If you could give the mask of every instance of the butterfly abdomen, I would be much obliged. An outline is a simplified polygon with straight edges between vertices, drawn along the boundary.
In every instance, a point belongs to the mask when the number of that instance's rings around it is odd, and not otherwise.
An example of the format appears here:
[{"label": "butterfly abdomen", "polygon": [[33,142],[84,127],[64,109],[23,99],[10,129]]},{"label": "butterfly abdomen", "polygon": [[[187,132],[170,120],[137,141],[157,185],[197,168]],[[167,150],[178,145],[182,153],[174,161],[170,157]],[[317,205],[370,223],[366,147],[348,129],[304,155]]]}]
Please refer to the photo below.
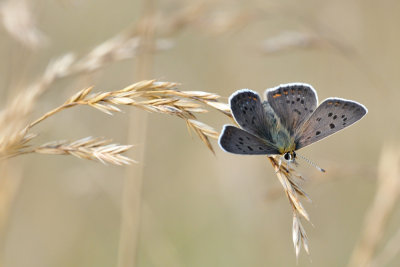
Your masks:
[{"label": "butterfly abdomen", "polygon": [[266,116],[266,123],[268,127],[269,131],[268,131],[271,139],[274,144],[278,149],[281,154],[294,150],[295,146],[293,141],[289,132],[282,124],[279,118],[272,108],[270,104],[266,101],[264,101],[263,104]]}]

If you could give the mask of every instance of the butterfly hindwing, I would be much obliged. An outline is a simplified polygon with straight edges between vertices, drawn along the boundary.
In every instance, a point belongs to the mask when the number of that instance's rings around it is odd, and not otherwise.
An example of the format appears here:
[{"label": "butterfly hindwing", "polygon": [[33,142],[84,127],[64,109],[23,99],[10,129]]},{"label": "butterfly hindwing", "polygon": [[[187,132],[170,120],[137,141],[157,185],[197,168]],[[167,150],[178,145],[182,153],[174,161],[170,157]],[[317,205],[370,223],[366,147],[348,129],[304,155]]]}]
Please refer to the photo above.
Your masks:
[{"label": "butterfly hindwing", "polygon": [[335,133],[351,125],[361,119],[368,111],[363,105],[353,101],[337,98],[329,98],[322,102],[311,116],[304,124],[301,128],[295,135],[296,149],[299,149]]},{"label": "butterfly hindwing", "polygon": [[246,131],[231,125],[225,125],[222,131],[219,139],[219,143],[222,149],[228,152],[236,154],[257,155],[265,155],[278,154],[278,150],[273,146],[266,143],[266,141]]},{"label": "butterfly hindwing", "polygon": [[318,104],[318,100],[316,92],[311,85],[300,83],[292,83],[290,84],[284,84],[271,89],[267,89],[265,93],[267,101],[280,119],[281,124],[293,135],[296,130],[308,119],[315,110]]}]

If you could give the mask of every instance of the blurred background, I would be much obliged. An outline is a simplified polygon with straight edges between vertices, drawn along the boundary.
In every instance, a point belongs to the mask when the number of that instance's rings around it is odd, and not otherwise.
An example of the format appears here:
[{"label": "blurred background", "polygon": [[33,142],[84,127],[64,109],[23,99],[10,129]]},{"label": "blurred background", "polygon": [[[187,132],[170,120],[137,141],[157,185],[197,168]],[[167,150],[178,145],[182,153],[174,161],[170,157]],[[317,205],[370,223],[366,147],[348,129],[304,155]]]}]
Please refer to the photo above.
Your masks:
[{"label": "blurred background", "polygon": [[[87,65],[54,80],[38,99],[29,121],[58,106],[77,91],[93,85],[96,91],[117,90],[145,78],[181,83],[180,89],[212,92],[222,96],[221,102],[227,102],[229,96],[238,89],[249,88],[263,94],[264,90],[282,83],[303,82],[313,85],[320,100],[334,96],[358,101],[369,109],[367,116],[354,126],[304,149],[299,152],[327,170],[323,175],[303,161],[298,170],[308,178],[304,187],[313,203],[303,201],[314,225],[303,222],[308,234],[311,257],[302,250],[297,265],[292,240],[292,210],[267,157],[225,154],[212,139],[215,155],[194,135],[190,135],[183,121],[175,117],[124,108],[124,112],[110,116],[86,107],[79,107],[61,112],[33,129],[40,136],[34,141],[39,144],[55,140],[74,140],[88,136],[104,136],[122,144],[134,143],[132,158],[140,161],[131,169],[63,156],[32,154],[15,158],[2,164],[0,196],[1,265],[14,267],[57,266],[344,266],[365,266],[367,262],[377,266],[398,266],[400,209],[396,204],[399,192],[399,145],[400,121],[398,108],[400,56],[400,2],[395,0],[373,1],[255,1],[191,1],[169,0],[147,1],[11,0],[1,2],[0,22],[0,101],[3,107],[17,94],[41,79],[52,62],[70,52]],[[198,118],[219,131],[230,119],[215,110]],[[119,41],[142,35],[152,42],[151,49],[134,49],[135,43],[119,45]],[[130,231],[122,218],[131,208],[134,223]],[[90,58],[108,50],[119,53],[109,53],[98,62]]]}]

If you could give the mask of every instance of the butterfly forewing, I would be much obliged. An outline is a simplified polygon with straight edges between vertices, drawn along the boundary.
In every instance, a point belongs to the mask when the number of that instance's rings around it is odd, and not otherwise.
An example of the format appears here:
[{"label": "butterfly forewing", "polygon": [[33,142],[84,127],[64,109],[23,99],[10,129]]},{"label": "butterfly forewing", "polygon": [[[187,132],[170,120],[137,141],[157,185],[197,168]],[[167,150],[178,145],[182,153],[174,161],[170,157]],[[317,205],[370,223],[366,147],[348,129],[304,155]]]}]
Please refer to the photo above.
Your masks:
[{"label": "butterfly forewing", "polygon": [[266,122],[265,113],[263,106],[261,102],[260,97],[256,92],[246,89],[242,89],[233,94],[230,99],[230,105],[233,117],[236,121],[240,127],[244,129],[250,133],[270,141],[270,130]]},{"label": "butterfly forewing", "polygon": [[318,101],[316,92],[309,84],[295,83],[290,84],[284,84],[266,91],[266,95],[267,101],[280,119],[282,125],[293,135],[296,130],[307,120],[316,109]]},{"label": "butterfly forewing", "polygon": [[308,120],[304,124],[302,128],[295,134],[296,149],[299,149],[335,133],[351,125],[359,120],[367,113],[367,109],[362,105],[356,102],[337,98],[329,98],[322,102]]},{"label": "butterfly forewing", "polygon": [[246,131],[230,125],[225,125],[220,136],[219,141],[220,146],[226,151],[232,153],[238,154],[255,155],[263,155],[278,154],[277,149],[273,145],[269,144],[264,140]]}]

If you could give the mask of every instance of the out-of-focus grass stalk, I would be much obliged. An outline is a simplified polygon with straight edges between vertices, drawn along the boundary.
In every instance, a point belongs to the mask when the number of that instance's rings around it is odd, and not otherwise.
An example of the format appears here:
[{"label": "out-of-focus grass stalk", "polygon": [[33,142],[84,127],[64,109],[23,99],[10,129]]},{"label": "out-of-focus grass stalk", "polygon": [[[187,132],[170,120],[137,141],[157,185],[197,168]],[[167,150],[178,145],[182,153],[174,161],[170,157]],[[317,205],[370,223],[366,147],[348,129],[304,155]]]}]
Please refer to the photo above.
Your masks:
[{"label": "out-of-focus grass stalk", "polygon": [[377,189],[374,200],[366,215],[363,227],[361,231],[361,237],[354,250],[348,265],[350,267],[370,266],[382,237],[389,217],[391,214],[400,195],[400,149],[396,146],[390,145],[392,146],[384,146],[378,168],[378,181]]},{"label": "out-of-focus grass stalk", "polygon": [[[137,254],[140,235],[140,231],[142,200],[142,188],[145,151],[148,115],[147,113],[139,110],[135,110],[130,112],[130,119],[128,131],[128,143],[133,144],[137,144],[137,149],[131,152],[130,156],[138,161],[138,164],[131,165],[127,169],[124,179],[122,202],[120,236],[118,254],[118,267],[134,267],[137,263]],[[144,0],[144,15],[138,28],[138,34],[140,37],[139,54],[136,65],[136,79],[142,79],[151,78],[152,70],[154,46],[155,23],[154,14],[154,2],[151,0]]]},{"label": "out-of-focus grass stalk", "polygon": [[393,260],[394,257],[400,253],[400,227],[397,231],[387,243],[383,249],[371,262],[370,267],[374,267],[387,266],[390,261]]},{"label": "out-of-focus grass stalk", "polygon": [[20,169],[15,166],[8,161],[3,161],[5,162],[0,162],[0,267],[4,266],[4,255],[5,239],[8,223],[9,225],[9,218],[13,203],[15,199],[16,192],[18,191],[22,178]]}]

